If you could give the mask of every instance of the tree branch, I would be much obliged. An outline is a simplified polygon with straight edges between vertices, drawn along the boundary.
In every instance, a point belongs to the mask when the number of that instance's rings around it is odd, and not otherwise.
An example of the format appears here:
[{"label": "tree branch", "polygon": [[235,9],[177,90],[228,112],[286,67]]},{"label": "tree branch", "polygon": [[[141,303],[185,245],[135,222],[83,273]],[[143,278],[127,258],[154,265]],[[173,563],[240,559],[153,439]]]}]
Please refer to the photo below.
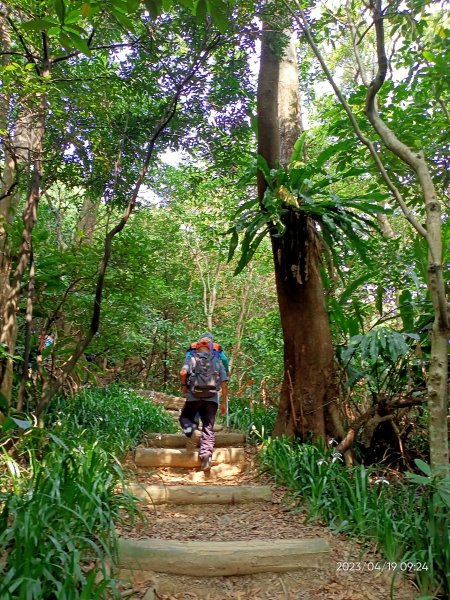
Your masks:
[{"label": "tree branch", "polygon": [[399,205],[406,218],[417,232],[426,239],[428,239],[427,230],[422,226],[409,209],[402,195],[389,176],[380,158],[373,142],[363,134],[355,117],[349,105],[335,81],[318,47],[313,38],[304,12],[298,0],[294,0],[300,14],[302,21],[300,22],[297,16],[289,5],[283,0],[284,4],[291,13],[303,32],[310,46],[317,58],[326,76],[348,117],[357,137],[368,149],[383,179]]},{"label": "tree branch", "polygon": [[414,152],[396,136],[379,115],[376,99],[377,94],[385,80],[387,69],[383,15],[381,9],[381,0],[373,0],[372,6],[376,35],[378,70],[369,87],[366,102],[366,113],[367,117],[387,148],[408,166],[416,175],[420,184],[424,197],[427,219],[425,238],[427,242],[429,255],[428,272],[430,279],[430,285],[434,286],[431,295],[433,304],[443,328],[449,331],[450,325],[445,288],[445,284],[443,279],[441,221],[441,211],[434,184],[426,163],[423,151]]},{"label": "tree branch", "polygon": [[35,65],[38,73],[40,72],[37,66],[37,59],[29,49],[22,35],[17,28],[14,22],[8,15],[3,15],[17,36],[23,48],[24,48],[25,54],[29,61]]},{"label": "tree branch", "polygon": [[[112,44],[108,45],[102,45],[90,47],[91,52],[96,50],[100,50],[104,49],[109,50],[113,50],[123,48],[131,48],[137,46],[142,41],[140,37],[139,39],[133,42],[129,43]],[[72,58],[81,54],[81,51],[76,51],[54,58],[51,62],[52,65]],[[89,40],[92,38],[88,38],[88,46],[89,44]]]},{"label": "tree branch", "polygon": [[419,406],[426,403],[426,399],[414,398],[410,397],[393,401],[385,405],[384,409],[389,414],[383,415],[379,415],[378,412],[379,405],[378,404],[371,407],[354,421],[350,426],[346,435],[336,448],[337,452],[343,453],[350,449],[353,444],[360,429],[371,421],[377,424],[388,420],[392,420],[393,416],[392,411],[400,409],[407,409],[415,406]]}]

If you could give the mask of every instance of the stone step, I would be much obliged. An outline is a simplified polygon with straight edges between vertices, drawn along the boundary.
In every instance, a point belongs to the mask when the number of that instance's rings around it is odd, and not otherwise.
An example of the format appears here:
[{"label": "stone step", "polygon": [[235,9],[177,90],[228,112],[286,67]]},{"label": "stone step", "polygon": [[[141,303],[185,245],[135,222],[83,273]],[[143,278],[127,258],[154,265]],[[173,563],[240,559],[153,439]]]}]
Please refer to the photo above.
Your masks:
[{"label": "stone step", "polygon": [[177,421],[178,421],[180,414],[181,410],[172,410],[166,409],[166,412],[170,414],[169,415]]},{"label": "stone step", "polygon": [[150,571],[183,575],[194,575],[198,577],[231,576],[270,572],[275,573],[308,569],[323,569],[329,567],[327,559],[330,551],[327,541],[321,538],[280,540],[264,539],[245,541],[210,542],[190,541],[179,541],[160,539],[129,539],[121,538],[118,543],[118,568],[136,571]]},{"label": "stone step", "polygon": [[[201,435],[198,430],[192,438],[188,438],[183,434],[164,434],[158,433],[148,434],[147,438],[149,447],[168,448],[185,448],[188,440],[192,441],[194,447],[198,447]],[[243,446],[246,438],[245,434],[237,433],[226,433],[222,432],[215,435],[215,443],[216,447],[221,448],[231,446]]]},{"label": "stone step", "polygon": [[173,485],[169,486],[159,485],[152,485],[132,484],[127,487],[132,495],[152,505],[161,504],[176,504],[180,505],[191,504],[237,504],[251,502],[271,502],[272,498],[272,492],[270,486],[229,486],[215,485],[211,486],[199,485]]},{"label": "stone step", "polygon": [[[135,463],[137,467],[154,467],[195,468],[201,466],[201,461],[197,451],[190,451],[183,449],[159,448],[145,448],[137,447],[135,454]],[[245,453],[243,448],[229,447],[231,448],[217,448],[213,451],[212,458],[212,465],[223,464],[234,464],[243,462],[245,459]]]}]

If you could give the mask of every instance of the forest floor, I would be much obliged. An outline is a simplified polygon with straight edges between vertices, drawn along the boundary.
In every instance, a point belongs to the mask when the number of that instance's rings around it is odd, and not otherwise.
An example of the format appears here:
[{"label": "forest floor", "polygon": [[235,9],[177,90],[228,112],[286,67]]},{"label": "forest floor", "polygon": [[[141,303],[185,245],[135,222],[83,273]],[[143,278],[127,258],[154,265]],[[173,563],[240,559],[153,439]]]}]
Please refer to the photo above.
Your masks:
[{"label": "forest floor", "polygon": [[[145,522],[120,528],[119,535],[128,538],[154,538],[172,540],[223,541],[260,539],[325,538],[331,549],[326,568],[301,570],[284,573],[267,573],[239,576],[201,578],[194,572],[192,577],[135,572],[125,585],[124,592],[129,588],[129,597],[162,600],[387,600],[391,598],[392,572],[383,559],[358,542],[335,533],[320,523],[305,523],[305,514],[286,499],[286,490],[275,485],[267,474],[259,475],[255,462],[255,447],[246,446],[247,466],[243,472],[233,473],[218,480],[201,481],[203,474],[194,469],[189,472],[184,469],[160,468],[147,472],[135,469],[132,456],[127,463],[130,483],[176,485],[192,485],[193,480],[200,485],[270,485],[273,491],[273,502],[232,505],[175,506],[167,505],[142,506]],[[392,598],[396,600],[413,600],[419,594],[410,579],[397,577],[394,584]]]}]

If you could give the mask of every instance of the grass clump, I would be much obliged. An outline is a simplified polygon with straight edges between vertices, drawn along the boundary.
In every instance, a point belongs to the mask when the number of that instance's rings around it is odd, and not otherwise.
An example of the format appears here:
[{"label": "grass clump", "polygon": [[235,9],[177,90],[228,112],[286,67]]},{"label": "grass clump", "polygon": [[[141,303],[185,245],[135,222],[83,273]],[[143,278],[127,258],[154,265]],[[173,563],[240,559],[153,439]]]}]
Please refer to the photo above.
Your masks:
[{"label": "grass clump", "polygon": [[251,403],[244,399],[233,398],[229,401],[228,412],[228,421],[231,428],[237,429],[248,433],[250,439],[267,439],[271,434],[273,430],[277,413],[277,408],[270,406],[269,407],[258,403]]},{"label": "grass clump", "polygon": [[71,399],[58,398],[53,405],[51,412],[48,416],[49,425],[63,439],[76,439],[82,431],[94,441],[98,441],[103,448],[120,454],[124,453],[131,447],[135,447],[140,441],[144,432],[175,432],[177,428],[173,419],[162,406],[153,403],[136,392],[115,384],[102,388],[86,388]]},{"label": "grass clump", "polygon": [[120,593],[107,567],[116,557],[117,540],[116,525],[141,517],[136,502],[126,490],[122,468],[116,456],[138,444],[145,431],[173,431],[176,425],[162,407],[154,405],[134,392],[115,386],[99,389],[89,388],[70,399],[57,399],[47,417],[47,429],[32,429],[16,443],[14,459],[4,450],[0,456],[0,600],[94,600],[102,598],[120,598]]},{"label": "grass clump", "polygon": [[422,600],[431,600],[435,598],[448,598],[450,594],[450,478],[438,479],[433,477],[428,466],[420,460],[415,462],[422,475],[408,474],[404,481],[389,482],[385,477],[378,476],[375,469],[362,466],[347,468],[343,465],[341,456],[320,446],[294,443],[285,438],[276,438],[267,443],[261,455],[261,467],[271,473],[277,482],[288,487],[295,499],[306,508],[308,520],[319,519],[338,531],[359,539],[374,542],[377,549],[389,563],[395,577],[400,572],[406,572],[413,576],[420,591]]},{"label": "grass clump", "polygon": [[[0,498],[0,554],[4,557],[0,565],[0,598],[35,600],[66,600],[102,598],[106,588],[114,597],[118,597],[113,580],[107,576],[106,561],[115,559],[116,539],[115,524],[121,521],[126,513],[133,518],[138,514],[134,501],[125,489],[121,467],[114,457],[98,444],[80,436],[76,445],[68,445],[51,433],[44,456],[38,460],[35,450],[28,449],[29,464],[27,469],[6,455],[3,456],[3,466],[9,469],[13,491],[3,493]],[[97,573],[104,571],[103,580],[98,580]]]}]

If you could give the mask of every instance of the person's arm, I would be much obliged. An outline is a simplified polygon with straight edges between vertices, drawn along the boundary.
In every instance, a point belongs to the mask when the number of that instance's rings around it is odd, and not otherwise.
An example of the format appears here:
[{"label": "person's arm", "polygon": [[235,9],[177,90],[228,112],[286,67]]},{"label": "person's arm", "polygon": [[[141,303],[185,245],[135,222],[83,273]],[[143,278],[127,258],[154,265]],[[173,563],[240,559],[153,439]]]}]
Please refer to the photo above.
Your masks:
[{"label": "person's arm", "polygon": [[223,350],[221,348],[220,351],[219,355],[226,372],[227,376],[229,376],[229,361],[227,356]]},{"label": "person's arm", "polygon": [[223,416],[226,415],[227,410],[228,392],[228,380],[227,382],[226,380],[221,382],[221,413]]},{"label": "person's arm", "polygon": [[184,366],[180,371],[180,379],[183,396],[187,396],[188,389],[187,382],[187,378],[188,372],[187,370]]}]

